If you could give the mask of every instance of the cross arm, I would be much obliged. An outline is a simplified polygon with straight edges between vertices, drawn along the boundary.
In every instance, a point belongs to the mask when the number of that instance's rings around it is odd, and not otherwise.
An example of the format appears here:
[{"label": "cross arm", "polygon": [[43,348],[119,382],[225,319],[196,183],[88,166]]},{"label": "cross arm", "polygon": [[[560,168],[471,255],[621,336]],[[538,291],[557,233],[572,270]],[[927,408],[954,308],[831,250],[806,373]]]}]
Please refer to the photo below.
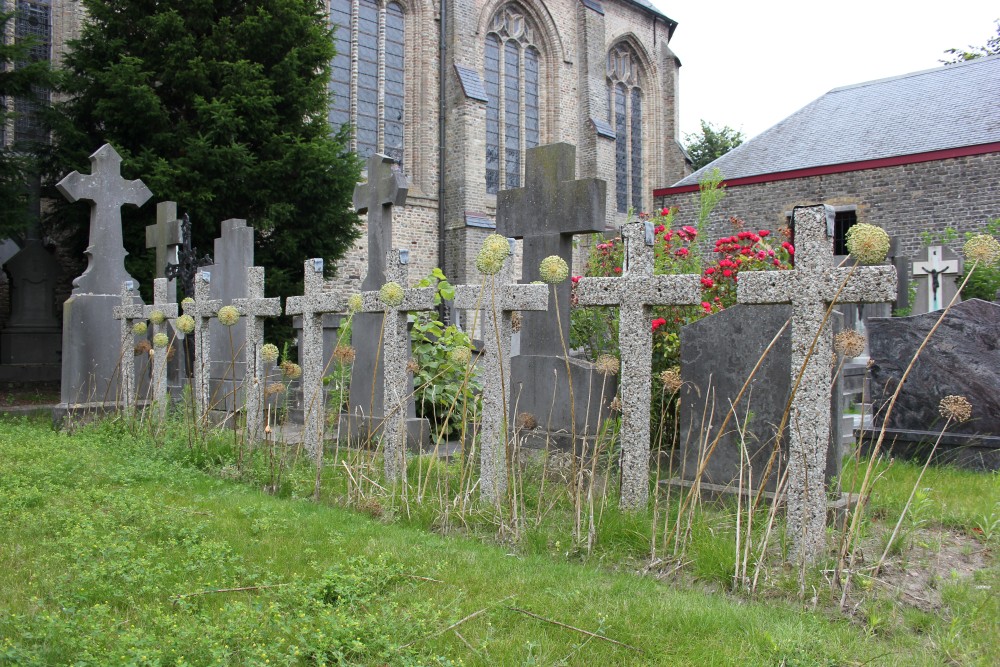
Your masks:
[{"label": "cross arm", "polygon": [[309,294],[302,296],[294,296],[286,298],[285,315],[313,315],[343,312],[346,308],[345,300],[340,294],[323,292],[319,294]]},{"label": "cross arm", "polygon": [[[897,279],[896,268],[891,265],[880,265],[876,266],[857,266],[852,275],[849,268],[838,268],[830,270],[825,296],[827,301],[832,301],[836,295],[838,303],[880,303],[893,301],[896,297],[896,287]],[[838,295],[837,291],[846,279],[847,283]]]},{"label": "cross arm", "polygon": [[702,301],[700,276],[692,274],[657,275],[644,278],[630,286],[629,292],[645,305],[694,305]]},{"label": "cross arm", "polygon": [[559,228],[562,233],[600,233],[605,231],[606,207],[606,181],[595,178],[589,178],[560,184],[557,210],[563,211],[569,217],[559,222]]},{"label": "cross arm", "polygon": [[434,288],[413,288],[405,290],[403,303],[397,309],[407,311],[432,310],[435,306],[434,299],[436,291]]},{"label": "cross arm", "polygon": [[181,306],[184,313],[193,317],[210,317],[216,315],[222,304],[221,300],[215,300],[197,301],[182,302]]},{"label": "cross arm", "polygon": [[542,284],[507,284],[502,287],[502,302],[505,309],[512,309],[532,311],[544,311],[548,309],[549,291],[548,285]]},{"label": "cross arm", "polygon": [[740,304],[760,304],[791,303],[796,294],[800,291],[798,269],[789,271],[748,271],[740,273],[737,288],[737,299]]},{"label": "cross arm", "polygon": [[579,305],[588,306],[616,305],[621,303],[623,296],[624,281],[620,278],[598,277],[580,279],[574,290]]},{"label": "cross arm", "polygon": [[92,178],[82,175],[77,171],[73,171],[56,184],[56,188],[70,203],[74,203],[81,199],[92,200],[97,189]]},{"label": "cross arm", "polygon": [[144,306],[144,313],[145,317],[149,317],[153,312],[158,310],[163,313],[166,318],[173,319],[178,316],[178,304],[174,303],[155,303],[153,304]]},{"label": "cross arm", "polygon": [[279,297],[274,297],[270,298],[243,298],[233,299],[232,304],[243,316],[272,317],[276,317],[281,315],[282,311]]}]

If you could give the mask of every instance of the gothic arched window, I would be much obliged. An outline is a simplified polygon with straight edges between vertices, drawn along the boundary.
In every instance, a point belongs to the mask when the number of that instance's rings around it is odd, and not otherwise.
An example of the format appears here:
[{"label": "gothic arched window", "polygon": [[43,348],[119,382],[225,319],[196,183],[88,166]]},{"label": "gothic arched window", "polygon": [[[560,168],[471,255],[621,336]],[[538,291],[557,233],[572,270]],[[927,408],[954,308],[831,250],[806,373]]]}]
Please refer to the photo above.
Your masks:
[{"label": "gothic arched window", "polygon": [[[403,8],[396,2],[381,3],[374,0],[330,0],[330,21],[336,26],[335,37],[336,54],[333,60],[330,83],[332,98],[329,120],[334,129],[346,123],[354,123],[353,147],[363,159],[375,152],[381,152],[401,162],[403,157],[404,87],[404,53],[405,23]],[[357,44],[357,54],[352,54],[352,44]]]},{"label": "gothic arched window", "polygon": [[610,122],[615,132],[616,207],[618,212],[626,213],[630,205],[637,210],[643,209],[642,119],[642,92],[637,59],[632,49],[627,44],[620,44],[611,49],[608,55],[607,68],[609,98]]},{"label": "gothic arched window", "polygon": [[522,151],[539,145],[540,111],[540,52],[534,42],[534,32],[524,14],[514,5],[506,5],[493,17],[486,39],[484,56],[486,93],[488,98],[486,121],[486,179],[487,193],[496,194],[499,190],[521,187]]}]

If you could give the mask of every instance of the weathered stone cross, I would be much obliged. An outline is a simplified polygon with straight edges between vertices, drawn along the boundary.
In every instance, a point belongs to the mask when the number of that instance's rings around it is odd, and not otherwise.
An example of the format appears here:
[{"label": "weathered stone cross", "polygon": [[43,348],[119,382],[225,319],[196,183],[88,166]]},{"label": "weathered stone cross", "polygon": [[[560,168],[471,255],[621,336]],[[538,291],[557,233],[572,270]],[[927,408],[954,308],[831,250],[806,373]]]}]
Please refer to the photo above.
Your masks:
[{"label": "weathered stone cross", "polygon": [[510,415],[509,398],[510,394],[512,318],[513,310],[544,310],[548,309],[548,284],[517,284],[512,281],[512,259],[507,257],[499,274],[486,277],[486,285],[456,285],[455,307],[470,310],[481,310],[483,314],[482,331],[484,351],[478,360],[482,382],[481,470],[480,491],[485,499],[495,503],[507,490],[507,437]]},{"label": "weathered stone cross", "polygon": [[199,416],[204,418],[209,410],[210,385],[209,381],[211,364],[210,355],[211,345],[210,330],[210,321],[217,313],[222,304],[221,300],[211,300],[210,295],[211,272],[199,270],[194,279],[195,296],[193,301],[181,302],[184,313],[189,315],[194,319],[195,327],[192,334],[194,342],[193,391]]},{"label": "weathered stone cross", "polygon": [[621,229],[625,250],[622,276],[618,278],[582,278],[577,284],[575,292],[580,305],[619,305],[619,342],[621,361],[620,387],[622,404],[622,424],[620,434],[622,450],[622,484],[620,505],[632,509],[646,506],[649,488],[649,466],[652,340],[651,305],[692,305],[701,302],[700,274],[654,275],[654,227],[649,221],[624,224]]},{"label": "weathered stone cross", "polygon": [[345,308],[345,299],[342,293],[325,290],[324,261],[321,257],[304,261],[304,295],[286,298],[285,315],[302,315],[302,347],[300,354],[302,373],[301,381],[304,413],[304,424],[303,443],[307,450],[315,456],[324,443],[325,407],[322,382],[325,369],[323,355],[323,314],[342,312]]},{"label": "weathered stone cross", "polygon": [[[528,149],[526,157],[526,188],[500,191],[497,201],[497,232],[504,236],[523,240],[522,282],[529,283],[539,279],[539,265],[546,256],[559,255],[572,267],[572,238],[574,234],[605,231],[606,183],[598,179],[575,180],[575,146],[564,142]],[[523,317],[521,355],[562,356],[562,339],[568,339],[570,284],[565,282],[556,286],[554,307],[560,309],[560,320],[553,312],[527,313]],[[560,337],[559,320],[564,328]]]},{"label": "weathered stone cross", "polygon": [[[392,249],[392,207],[405,204],[408,191],[406,178],[397,168],[391,157],[374,153],[367,160],[367,183],[359,184],[355,188],[353,202],[358,213],[367,213],[368,269],[361,286],[363,291],[377,291],[387,280],[386,258]],[[353,372],[350,389],[350,407],[353,414],[359,408],[370,417],[378,417],[384,414],[382,386],[384,379],[380,369],[375,368],[375,373],[363,372]],[[381,320],[380,315],[369,313],[358,313],[352,319],[352,343],[360,361],[376,358]],[[371,395],[375,396],[374,404],[370,405]]]},{"label": "weathered stone cross", "polygon": [[[153,338],[158,334],[168,335],[167,319],[176,319],[178,312],[178,304],[168,297],[167,279],[157,277],[154,281],[154,299],[153,304],[144,306],[144,314],[146,318],[151,319]],[[154,344],[153,359],[153,369],[151,382],[152,390],[152,398],[156,412],[161,419],[166,413],[167,379],[167,360],[170,342],[168,339],[168,346],[157,349]],[[158,310],[165,318],[158,324],[152,321],[153,315]]]},{"label": "weathered stone cross", "polygon": [[120,366],[121,380],[119,386],[122,398],[122,404],[126,410],[131,410],[135,405],[136,398],[134,353],[135,341],[135,335],[133,329],[136,323],[146,319],[145,308],[141,302],[136,302],[137,294],[132,280],[123,282],[121,294],[121,304],[113,308],[113,318],[120,320],[121,352]]},{"label": "weathered stone cross", "polygon": [[88,259],[88,265],[84,273],[73,281],[73,294],[116,294],[124,282],[132,279],[124,267],[124,259],[127,254],[123,246],[121,207],[126,204],[140,206],[152,196],[152,192],[139,180],[127,181],[120,176],[121,157],[110,144],[106,144],[90,156],[92,175],[83,175],[75,171],[63,178],[56,186],[59,192],[71,202],[82,200],[92,201],[89,244],[85,252]]},{"label": "weathered stone cross", "polygon": [[831,426],[831,387],[832,327],[829,317],[820,331],[829,303],[875,303],[891,301],[895,298],[896,275],[894,266],[861,266],[838,268],[833,266],[833,243],[827,232],[827,206],[795,207],[793,215],[794,269],[787,271],[741,272],[737,292],[738,303],[757,304],[792,303],[791,364],[793,395],[791,400],[790,433],[787,490],[787,523],[798,556],[808,562],[814,561],[824,550],[827,508],[825,473]]},{"label": "weathered stone cross", "polygon": [[[409,358],[409,334],[407,322],[409,312],[434,309],[435,288],[407,288],[408,272],[408,252],[393,249],[386,257],[386,282],[397,282],[403,289],[403,298],[401,304],[395,306],[384,303],[378,290],[361,292],[363,304],[358,313],[383,313],[381,364],[383,371],[383,402],[384,410],[382,428],[386,479],[393,484],[404,475],[406,469],[407,403],[412,393],[412,376],[407,369]],[[371,400],[371,395],[354,397],[360,403]]]},{"label": "weathered stone cross", "polygon": [[[146,249],[155,249],[155,278],[166,278],[166,271],[168,264],[179,264],[178,248],[184,243],[182,227],[182,220],[177,218],[177,207],[176,202],[166,201],[157,204],[156,217],[156,223],[145,228],[146,242]],[[176,295],[176,280],[168,277],[168,295]]]},{"label": "weathered stone cross", "polygon": [[246,348],[245,352],[246,364],[244,380],[245,417],[247,442],[252,444],[261,439],[263,432],[263,408],[266,374],[263,361],[260,354],[264,341],[263,320],[268,317],[276,317],[281,315],[280,297],[264,298],[265,267],[251,266],[246,268],[246,298],[233,299],[232,304],[246,320]]}]

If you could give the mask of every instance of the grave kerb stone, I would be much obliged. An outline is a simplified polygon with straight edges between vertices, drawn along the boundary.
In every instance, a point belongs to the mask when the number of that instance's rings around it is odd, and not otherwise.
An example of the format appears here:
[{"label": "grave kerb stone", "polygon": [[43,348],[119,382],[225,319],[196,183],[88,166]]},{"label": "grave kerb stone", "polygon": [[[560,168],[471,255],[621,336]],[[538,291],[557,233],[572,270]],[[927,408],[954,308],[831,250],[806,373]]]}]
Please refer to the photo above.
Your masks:
[{"label": "grave kerb stone", "polygon": [[267,318],[280,316],[282,311],[279,297],[264,298],[265,267],[251,266],[246,268],[246,289],[247,297],[234,299],[232,303],[246,323],[246,347],[245,351],[246,367],[243,383],[244,387],[245,435],[248,443],[252,445],[263,437],[263,412],[265,385],[267,376],[267,370],[261,356],[261,349],[264,344],[263,322]]},{"label": "grave kerb stone", "polygon": [[651,387],[652,337],[651,307],[655,305],[694,305],[701,301],[701,276],[696,274],[654,275],[654,229],[649,221],[624,224],[621,231],[625,249],[622,276],[615,278],[582,278],[577,284],[575,292],[580,305],[619,305],[619,343],[621,360],[620,379],[622,414],[620,437],[622,448],[622,471],[621,506],[630,509],[644,507],[648,501]]}]

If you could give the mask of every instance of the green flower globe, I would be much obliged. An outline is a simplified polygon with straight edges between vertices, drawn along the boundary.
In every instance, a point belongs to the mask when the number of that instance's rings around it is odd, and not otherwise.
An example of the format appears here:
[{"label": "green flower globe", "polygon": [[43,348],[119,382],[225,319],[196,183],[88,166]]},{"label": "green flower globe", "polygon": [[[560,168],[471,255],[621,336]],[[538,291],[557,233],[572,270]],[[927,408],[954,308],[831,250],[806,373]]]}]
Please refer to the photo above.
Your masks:
[{"label": "green flower globe", "polygon": [[146,322],[141,321],[135,323],[132,330],[133,334],[141,336],[146,334],[148,329]]},{"label": "green flower globe", "polygon": [[1000,261],[1000,242],[992,236],[985,234],[980,234],[970,238],[963,246],[963,251],[967,261],[977,262],[986,265],[991,265]]},{"label": "green flower globe", "polygon": [[269,343],[262,346],[261,351],[261,358],[268,363],[274,363],[277,359],[279,355],[279,351],[276,345]]},{"label": "green flower globe", "polygon": [[361,310],[364,306],[362,295],[355,293],[350,296],[347,302],[347,308],[350,313],[355,313]]},{"label": "green flower globe", "polygon": [[502,269],[503,265],[509,254],[503,254],[483,247],[478,254],[476,260],[476,267],[479,272],[484,275],[497,275]]},{"label": "green flower globe", "polygon": [[164,312],[158,309],[151,312],[149,318],[151,322],[155,325],[161,325],[166,321],[166,317]]},{"label": "green flower globe", "polygon": [[228,305],[230,306],[224,306],[220,308],[217,314],[217,318],[220,323],[225,326],[230,327],[236,324],[240,318],[240,313],[234,306]]},{"label": "green flower globe", "polygon": [[195,322],[192,316],[185,314],[178,317],[176,321],[176,326],[177,330],[185,334],[191,334],[195,328]]},{"label": "green flower globe", "polygon": [[551,255],[542,260],[539,267],[541,280],[549,284],[557,284],[565,281],[569,275],[569,267],[565,260],[556,255]]},{"label": "green flower globe", "polygon": [[461,346],[455,348],[450,351],[449,356],[450,361],[458,366],[462,366],[466,365],[471,361],[472,351],[469,347]]},{"label": "green flower globe", "polygon": [[857,223],[846,231],[846,243],[849,254],[862,264],[869,265],[880,264],[884,262],[889,251],[890,241],[888,234],[880,227],[865,223]]},{"label": "green flower globe", "polygon": [[161,332],[157,334],[153,337],[153,344],[155,348],[159,348],[161,349],[166,347],[169,341],[167,334]]},{"label": "green flower globe", "polygon": [[401,285],[397,282],[391,281],[382,286],[379,291],[379,299],[386,305],[394,308],[401,305],[404,299],[404,291]]},{"label": "green flower globe", "polygon": [[181,301],[181,305],[187,305],[194,304],[195,302],[194,298],[190,297],[186,297]]}]

